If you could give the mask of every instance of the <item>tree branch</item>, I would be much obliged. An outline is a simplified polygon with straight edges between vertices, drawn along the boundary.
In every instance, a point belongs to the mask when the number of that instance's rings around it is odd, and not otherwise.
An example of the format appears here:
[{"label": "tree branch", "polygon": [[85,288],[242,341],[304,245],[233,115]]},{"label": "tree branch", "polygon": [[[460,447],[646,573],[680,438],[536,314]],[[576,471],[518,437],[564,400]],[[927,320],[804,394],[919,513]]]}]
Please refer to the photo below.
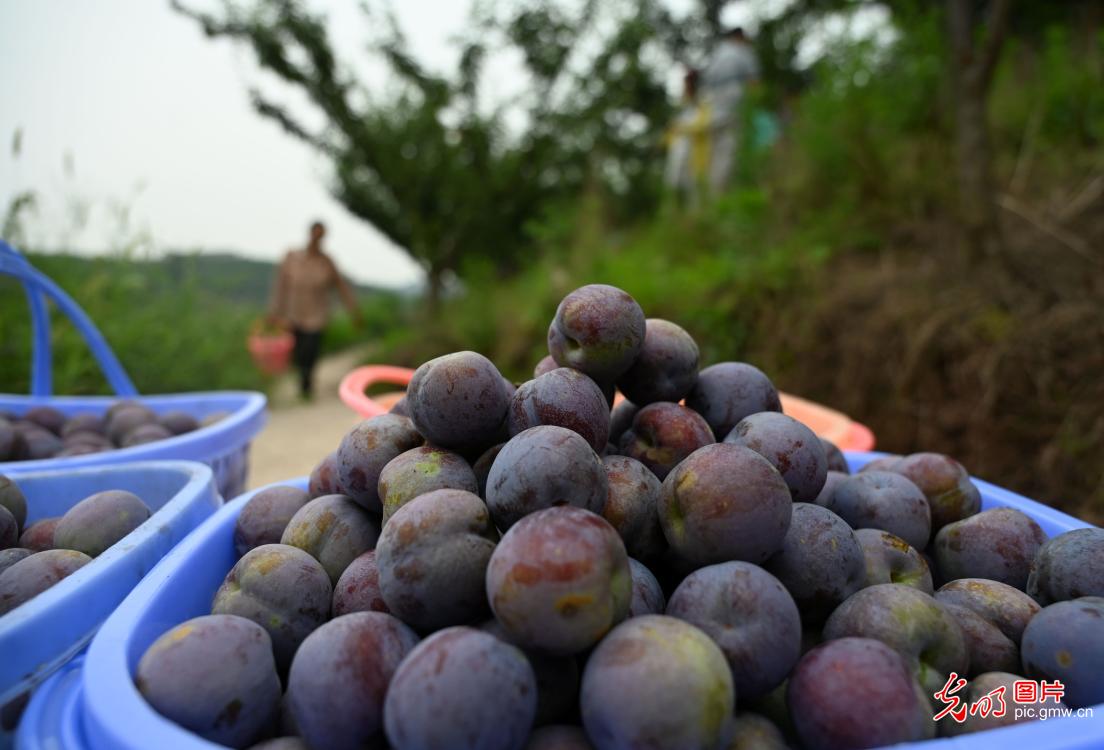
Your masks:
[{"label": "tree branch", "polygon": [[210,14],[189,8],[177,0],[170,0],[170,7],[177,12],[196,21],[201,27],[205,35],[209,37],[227,36],[236,38],[249,39],[250,25],[232,16],[232,7],[226,5],[227,17],[221,20]]},{"label": "tree branch", "polygon": [[274,103],[267,99],[256,89],[251,89],[249,93],[251,102],[255,110],[263,116],[275,121],[288,133],[315,147],[331,156],[335,155],[337,151],[332,144],[328,143],[320,136],[311,133],[304,127],[283,107]]},{"label": "tree branch", "polygon": [[1043,233],[1048,235],[1086,261],[1097,266],[1104,265],[1104,260],[1094,254],[1091,246],[1085,240],[1062,227],[1051,222],[1011,195],[1005,194],[998,197],[998,203],[1002,208],[1024,220]]}]

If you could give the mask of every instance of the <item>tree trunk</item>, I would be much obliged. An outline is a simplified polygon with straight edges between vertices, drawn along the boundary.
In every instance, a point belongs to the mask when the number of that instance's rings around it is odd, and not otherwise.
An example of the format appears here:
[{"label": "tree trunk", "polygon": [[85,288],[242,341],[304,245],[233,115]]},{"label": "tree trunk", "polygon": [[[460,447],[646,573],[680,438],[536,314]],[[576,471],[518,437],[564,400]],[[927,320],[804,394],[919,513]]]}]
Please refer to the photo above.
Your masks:
[{"label": "tree trunk", "polygon": [[955,109],[955,141],[959,215],[969,247],[975,255],[990,255],[998,253],[1002,245],[997,209],[987,111],[989,90],[1007,26],[1011,0],[993,0],[985,38],[976,42],[978,22],[974,12],[974,0],[948,0],[948,27],[951,45],[950,66]]},{"label": "tree trunk", "polygon": [[437,264],[431,263],[427,270],[427,291],[426,296],[427,310],[431,317],[436,317],[440,309],[443,287],[443,269]]},{"label": "tree trunk", "polygon": [[958,186],[959,212],[968,243],[973,251],[987,255],[992,253],[1000,241],[987,117],[986,97],[966,80],[956,85],[956,162]]}]

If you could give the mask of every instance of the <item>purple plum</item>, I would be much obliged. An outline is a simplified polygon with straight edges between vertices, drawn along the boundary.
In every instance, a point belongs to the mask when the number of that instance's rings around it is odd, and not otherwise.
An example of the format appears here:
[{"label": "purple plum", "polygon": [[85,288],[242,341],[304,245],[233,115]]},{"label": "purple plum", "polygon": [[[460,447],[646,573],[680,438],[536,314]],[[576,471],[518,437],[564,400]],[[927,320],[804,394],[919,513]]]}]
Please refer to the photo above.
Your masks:
[{"label": "purple plum", "polygon": [[888,532],[875,529],[859,529],[854,532],[856,538],[863,550],[866,570],[865,586],[883,583],[894,583],[911,586],[931,596],[934,592],[933,583],[930,570],[924,556],[902,539]]},{"label": "purple plum", "polygon": [[618,531],[630,556],[649,560],[661,554],[666,547],[666,542],[659,522],[658,507],[661,485],[653,472],[636,460],[625,456],[607,456],[601,460],[607,472],[608,486],[608,495],[602,510],[602,516]]},{"label": "purple plum", "polygon": [[1104,667],[1104,597],[1083,597],[1049,605],[1040,611],[1028,624],[1024,631],[1021,647],[1022,658],[1026,676],[1038,680],[1060,681],[1065,688],[1064,703],[1076,709],[1104,702],[1104,683],[1101,679]]},{"label": "purple plum", "polygon": [[849,475],[837,471],[829,470],[826,476],[826,480],[824,485],[813,502],[818,505],[828,508],[836,488],[840,482],[850,477]]},{"label": "purple plum", "polygon": [[472,465],[472,469],[476,477],[478,488],[478,493],[481,498],[486,498],[487,479],[494,461],[505,445],[504,442],[495,445],[485,451],[479,457]]},{"label": "purple plum", "polygon": [[554,654],[573,654],[590,647],[628,615],[632,597],[631,572],[623,543],[615,530],[601,517],[583,509],[568,505],[554,507],[526,516],[505,533],[491,557],[486,576],[487,595],[495,615],[513,641],[526,648],[538,648]]},{"label": "purple plum", "polygon": [[1024,630],[1028,623],[1040,610],[1039,604],[1023,592],[1010,586],[993,580],[972,578],[955,580],[943,585],[934,596],[941,603],[958,605],[974,612],[995,626],[1013,643],[1019,644]]},{"label": "purple plum", "polygon": [[750,415],[739,422],[725,438],[724,442],[749,448],[763,456],[779,471],[790,490],[794,501],[801,502],[813,502],[823,488],[827,473],[827,460],[822,446],[816,435],[808,427],[789,416],[776,412],[761,412]]},{"label": "purple plum", "polygon": [[7,568],[0,576],[0,615],[4,615],[55,585],[90,562],[92,558],[79,551],[60,549],[39,552],[26,557]]},{"label": "purple plum", "polygon": [[640,407],[625,399],[612,408],[610,419],[610,427],[609,438],[610,444],[618,445],[621,437],[631,426],[636,414],[640,411]]},{"label": "purple plum", "polygon": [[378,483],[381,471],[395,457],[422,444],[424,439],[419,435],[410,419],[402,416],[386,414],[361,422],[344,436],[337,451],[337,462],[336,482],[347,495],[367,510],[382,515],[383,508],[378,493]]},{"label": "purple plum", "polygon": [[764,458],[750,449],[728,444],[713,444],[695,451],[674,469],[663,482],[658,509],[662,528],[667,541],[678,555],[698,566],[733,560],[761,563],[781,548],[790,524],[792,505],[789,489],[776,469]]},{"label": "purple plum", "polygon": [[61,521],[61,516],[38,520],[24,528],[19,540],[19,547],[27,548],[35,552],[39,552],[54,549],[54,536],[57,525]]},{"label": "purple plum", "polygon": [[242,555],[259,546],[279,543],[285,529],[293,516],[311,500],[308,493],[300,489],[289,486],[273,486],[259,491],[248,501],[239,514],[235,524],[234,541],[238,555]]},{"label": "purple plum", "polygon": [[597,748],[694,748],[698,750],[724,750],[730,735],[735,696],[731,673],[718,646],[700,629],[682,620],[662,615],[647,615],[629,619],[610,633],[591,654],[584,671],[581,690],[582,719],[588,736]]},{"label": "purple plum", "polygon": [[15,547],[20,537],[20,531],[19,524],[16,519],[6,507],[0,505],[0,550]]},{"label": "purple plum", "polygon": [[762,715],[745,711],[741,711],[736,714],[733,724],[733,737],[727,750],[790,750],[790,746],[782,732],[774,722]]},{"label": "purple plum", "polygon": [[586,375],[576,370],[560,367],[523,384],[514,393],[507,415],[507,426],[511,437],[529,428],[541,425],[557,425],[575,431],[585,439],[596,452],[603,451],[609,438],[610,424],[610,409],[600,387]]},{"label": "purple plum", "polygon": [[942,687],[950,673],[967,674],[969,669],[969,651],[962,631],[951,614],[930,596],[914,588],[897,584],[878,584],[863,589],[852,595],[831,614],[822,632],[826,640],[850,637],[872,638],[882,641],[899,652],[916,667],[923,687],[934,693]]},{"label": "purple plum", "polygon": [[418,496],[397,511],[383,529],[376,550],[380,590],[389,610],[408,624],[421,631],[430,632],[444,627],[469,623],[486,615],[488,606],[485,582],[487,566],[499,537],[486,506],[476,494],[462,490],[442,489]]},{"label": "purple plum", "polygon": [[372,611],[390,613],[379,587],[379,573],[375,550],[368,550],[353,560],[342,574],[334,588],[332,612],[334,617],[355,612],[362,612]]},{"label": "purple plum", "polygon": [[[912,481],[925,495],[931,508],[932,532],[937,532],[948,524],[966,518],[979,512],[981,507],[980,492],[970,480],[969,474],[963,466],[948,456],[936,453],[915,453],[890,462],[884,469],[899,473]],[[864,470],[873,470],[868,463]]]},{"label": "purple plum", "polygon": [[1013,508],[994,508],[946,525],[937,534],[934,541],[934,549],[938,570],[943,580],[947,581],[963,578],[983,578],[1002,582],[1021,590],[1025,590],[1033,560],[1047,537],[1037,522],[1021,511]]},{"label": "purple plum", "polygon": [[849,465],[843,453],[837,445],[826,438],[820,437],[820,441],[825,451],[828,466],[828,470],[846,474],[851,474]]},{"label": "purple plum", "polygon": [[809,750],[842,750],[877,747],[934,738],[935,728],[928,696],[914,677],[909,664],[895,651],[878,640],[849,637],[827,642],[813,649],[802,657],[788,683],[787,700],[794,725],[803,746]]},{"label": "purple plum", "polygon": [[1104,596],[1104,529],[1094,528],[1077,529],[1060,534],[1046,541],[1036,554],[1030,568],[1026,590],[1029,595],[1043,605],[1088,596]]},{"label": "purple plum", "polygon": [[841,603],[864,586],[866,576],[864,552],[853,531],[840,517],[825,508],[809,503],[793,503],[791,522],[780,549],[763,564],[765,569],[780,580],[792,596],[807,623],[820,624]]},{"label": "purple plum", "polygon": [[141,499],[132,493],[120,490],[109,490],[91,495],[70,508],[62,517],[55,528],[53,544],[55,548],[76,550],[93,557],[98,556],[136,529],[150,517],[151,511]]},{"label": "purple plum", "polygon": [[334,451],[317,464],[309,476],[308,494],[311,499],[330,494],[347,494],[341,487],[339,479],[338,452]]},{"label": "purple plum", "polygon": [[742,701],[761,697],[782,683],[797,662],[801,652],[802,627],[797,605],[779,580],[758,566],[744,562],[728,562],[699,569],[685,578],[672,595],[667,608],[667,614],[694,624],[712,638],[722,650],[731,670],[736,693]]},{"label": "purple plum", "polygon": [[471,351],[463,351],[442,356],[422,364],[414,373],[407,389],[407,403],[415,428],[432,444],[446,448],[485,448],[499,440],[511,396],[500,373],[486,357]]},{"label": "purple plum", "polygon": [[297,547],[307,552],[320,562],[334,584],[348,565],[362,553],[375,547],[380,531],[377,521],[359,505],[343,495],[330,495],[313,499],[297,511],[288,523],[281,538],[281,544]]},{"label": "purple plum", "polygon": [[550,354],[559,366],[575,368],[600,382],[611,382],[623,374],[637,359],[645,343],[646,325],[643,311],[633,298],[623,290],[608,285],[592,284],[577,289],[566,296],[559,305],[548,332],[548,346]]},{"label": "purple plum", "polygon": [[135,677],[136,688],[158,713],[208,741],[240,749],[254,743],[274,721],[278,713],[281,690],[268,634],[254,622],[234,615],[208,615],[187,621],[166,632],[149,647],[138,662]]},{"label": "purple plum", "polygon": [[451,489],[474,493],[478,491],[478,482],[470,465],[460,455],[437,447],[425,445],[405,452],[391,460],[380,472],[378,486],[378,494],[383,507],[383,524],[387,524],[396,511],[419,496],[436,490]]},{"label": "purple plum", "polygon": [[321,564],[301,549],[281,544],[267,544],[249,551],[233,567],[213,597],[212,614],[235,615],[254,621],[266,630],[271,639],[277,665],[282,673],[287,670],[298,647],[308,635],[328,619],[332,601],[332,589],[329,578]]},{"label": "purple plum", "polygon": [[521,750],[533,724],[537,703],[537,687],[534,673],[525,656],[519,649],[491,635],[469,627],[453,627],[442,630],[418,644],[398,667],[385,697],[384,720],[387,737],[395,750],[450,750],[461,747],[471,750]]},{"label": "purple plum", "polygon": [[24,495],[18,484],[0,473],[0,507],[4,507],[11,513],[20,529],[24,528],[27,515],[27,503]]},{"label": "purple plum", "polygon": [[66,421],[65,415],[57,409],[52,407],[43,405],[30,408],[23,416],[23,419],[39,426],[55,435],[61,435],[62,430]]},{"label": "purple plum", "polygon": [[837,484],[825,506],[841,517],[854,529],[877,529],[890,532],[918,550],[926,548],[931,534],[930,508],[924,495],[912,482],[902,475],[890,472],[869,471],[846,478]]},{"label": "purple plum", "polygon": [[537,378],[547,373],[560,367],[560,366],[551,355],[547,355],[542,358],[534,368],[533,377]]},{"label": "purple plum", "polygon": [[686,405],[703,416],[716,436],[727,436],[738,423],[746,417],[759,412],[782,412],[782,407],[778,392],[773,384],[763,372],[750,364],[739,362],[723,362],[704,368],[699,374],[697,383],[686,398]]},{"label": "purple plum", "polygon": [[654,575],[644,564],[633,558],[629,558],[629,562],[633,589],[629,617],[635,617],[647,614],[663,614],[666,607],[666,603],[662,588]]},{"label": "purple plum", "polygon": [[[535,676],[538,694],[535,724],[538,726],[564,719],[577,711],[580,677],[579,661],[573,656],[559,656],[548,654],[539,650],[521,648],[528,660]],[[479,629],[515,646],[521,647],[511,639],[498,620],[491,619],[479,625]]]},{"label": "purple plum", "polygon": [[0,574],[18,562],[34,554],[33,550],[19,547],[11,547],[0,550]]},{"label": "purple plum", "polygon": [[713,434],[705,420],[691,409],[671,402],[656,402],[643,407],[635,416],[631,427],[622,435],[619,450],[620,454],[636,459],[653,471],[660,480],[664,479],[676,465],[692,453],[702,447],[716,442]]},{"label": "purple plum", "polygon": [[308,636],[296,652],[288,678],[287,701],[296,727],[309,747],[331,750],[355,750],[381,743],[384,718],[384,702],[388,687],[400,664],[418,643],[417,634],[392,615],[376,612],[359,612],[338,617],[320,627]]},{"label": "purple plum", "polygon": [[660,319],[647,319],[643,346],[629,369],[617,379],[617,388],[636,405],[643,406],[659,401],[678,402],[689,394],[698,380],[699,349],[692,337],[683,329],[674,323]]},{"label": "purple plum", "polygon": [[601,511],[608,494],[607,472],[600,458],[578,433],[559,426],[543,425],[528,429],[509,440],[495,459],[487,479],[486,501],[498,529],[506,530],[528,514],[557,505],[567,504],[596,512]]},{"label": "purple plum", "polygon": [[200,428],[200,423],[195,417],[185,412],[178,410],[174,410],[161,415],[158,422],[169,431],[172,435],[179,435],[188,433],[196,430]]}]

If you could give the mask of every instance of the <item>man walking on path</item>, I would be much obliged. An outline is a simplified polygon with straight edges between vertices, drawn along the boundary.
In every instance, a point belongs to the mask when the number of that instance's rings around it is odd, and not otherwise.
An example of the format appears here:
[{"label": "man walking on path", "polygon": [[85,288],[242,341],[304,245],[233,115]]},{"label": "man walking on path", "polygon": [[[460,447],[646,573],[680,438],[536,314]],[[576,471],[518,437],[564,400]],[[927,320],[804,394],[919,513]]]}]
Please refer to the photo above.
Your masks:
[{"label": "man walking on path", "polygon": [[709,184],[714,195],[721,193],[729,186],[734,167],[741,134],[740,129],[742,115],[741,106],[748,88],[758,81],[759,75],[759,64],[751,43],[740,27],[726,31],[718,43],[702,76],[705,100],[711,116],[711,130]]},{"label": "man walking on path", "polygon": [[293,359],[300,376],[300,391],[303,399],[310,399],[313,391],[313,371],[319,355],[322,335],[330,314],[330,292],[336,290],[356,325],[360,324],[361,316],[351,287],[340,274],[334,262],[321,248],[326,229],[320,221],[311,225],[309,242],[304,249],[289,251],[280,265],[275,282],[269,316],[269,322],[290,328],[295,338]]}]

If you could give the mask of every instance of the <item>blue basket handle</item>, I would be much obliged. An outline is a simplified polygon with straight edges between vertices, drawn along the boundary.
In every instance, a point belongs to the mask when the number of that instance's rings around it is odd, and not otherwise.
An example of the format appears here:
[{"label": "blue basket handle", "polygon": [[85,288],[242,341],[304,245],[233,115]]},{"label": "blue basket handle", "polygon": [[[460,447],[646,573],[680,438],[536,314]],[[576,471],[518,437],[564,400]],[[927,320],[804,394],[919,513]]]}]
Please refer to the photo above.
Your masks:
[{"label": "blue basket handle", "polygon": [[[38,335],[39,331],[49,331],[49,319],[44,297],[38,289],[24,282],[23,286],[30,310],[34,332],[31,369],[31,393],[35,396],[43,396],[50,395],[52,388],[52,350],[49,336]],[[15,249],[0,240],[0,253],[26,262],[25,258]]]},{"label": "blue basket handle", "polygon": [[28,300],[33,324],[32,395],[47,396],[52,394],[52,353],[50,343],[50,326],[44,298],[49,297],[74,325],[97,361],[108,383],[117,395],[126,397],[137,396],[137,390],[105,339],[84,311],[54,282],[35,268],[17,251],[0,239],[0,273],[13,276],[23,283]]}]

